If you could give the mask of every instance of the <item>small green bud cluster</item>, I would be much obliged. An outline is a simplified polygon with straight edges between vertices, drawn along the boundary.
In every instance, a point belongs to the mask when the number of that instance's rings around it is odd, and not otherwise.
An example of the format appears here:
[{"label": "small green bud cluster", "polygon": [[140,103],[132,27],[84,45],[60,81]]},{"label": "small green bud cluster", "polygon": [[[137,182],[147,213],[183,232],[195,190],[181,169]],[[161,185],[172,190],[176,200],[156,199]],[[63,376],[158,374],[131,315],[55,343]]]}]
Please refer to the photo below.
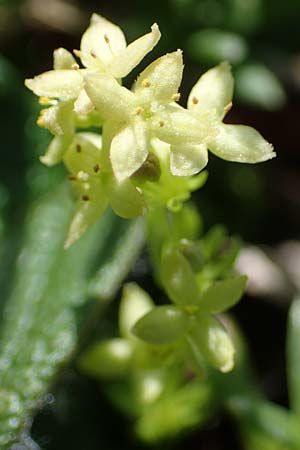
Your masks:
[{"label": "small green bud cluster", "polygon": [[[174,210],[178,209],[191,192],[203,184],[203,174],[197,175],[206,165],[208,160],[208,149],[220,157],[232,161],[254,163],[274,157],[272,146],[253,128],[241,125],[229,125],[223,123],[224,116],[231,107],[233,92],[233,80],[229,64],[225,62],[203,74],[191,90],[186,108],[179,104],[180,95],[179,90],[183,72],[182,52],[178,50],[160,57],[149,65],[138,77],[131,90],[121,85],[121,80],[128,75],[153,48],[160,39],[160,32],[156,23],[151,28],[151,32],[127,45],[123,32],[119,27],[99,15],[93,14],[90,25],[82,36],[80,50],[74,50],[74,56],[62,47],[54,51],[54,69],[26,81],[26,86],[40,97],[40,103],[47,106],[40,114],[38,125],[48,129],[54,137],[41,161],[50,167],[62,160],[70,172],[70,179],[79,193],[78,205],[71,224],[66,246],[70,245],[78,239],[92,223],[99,219],[109,203],[118,215],[127,218],[133,218],[143,214],[146,209],[158,204]],[[99,127],[99,133],[84,133],[77,130],[92,127]]]},{"label": "small green bud cluster", "polygon": [[[230,371],[234,364],[235,350],[232,337],[226,328],[226,322],[220,314],[235,304],[240,298],[245,288],[246,276],[232,276],[232,267],[237,251],[236,242],[230,242],[222,229],[216,227],[200,240],[175,239],[182,234],[193,236],[195,229],[193,210],[185,207],[177,215],[174,225],[175,231],[168,233],[172,236],[168,241],[162,235],[162,247],[158,272],[161,283],[172,303],[156,306],[147,293],[133,282],[124,286],[119,312],[119,323],[120,337],[106,339],[89,347],[79,359],[79,366],[86,373],[100,379],[109,380],[106,386],[108,394],[116,404],[136,419],[136,431],[143,440],[154,441],[173,435],[207,419],[211,410],[208,406],[213,402],[210,378],[202,375],[211,367],[224,372]],[[163,410],[169,420],[161,417]]]}]

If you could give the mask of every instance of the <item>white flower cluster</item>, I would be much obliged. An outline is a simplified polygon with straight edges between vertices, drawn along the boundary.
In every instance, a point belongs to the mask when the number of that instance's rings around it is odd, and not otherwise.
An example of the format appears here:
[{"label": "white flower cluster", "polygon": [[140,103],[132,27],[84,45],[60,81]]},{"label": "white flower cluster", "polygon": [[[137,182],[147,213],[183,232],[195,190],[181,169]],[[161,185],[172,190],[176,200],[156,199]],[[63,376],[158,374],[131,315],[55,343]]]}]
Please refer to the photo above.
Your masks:
[{"label": "white flower cluster", "polygon": [[[145,183],[150,168],[149,180],[156,183],[163,165],[171,177],[190,177],[201,171],[208,162],[208,149],[225,160],[252,163],[268,160],[275,156],[272,146],[252,127],[223,124],[223,118],[232,105],[233,79],[229,64],[223,63],[202,75],[190,92],[186,109],[178,103],[180,96],[179,91],[183,70],[182,52],[178,50],[161,57],[149,65],[138,77],[131,90],[121,85],[121,79],[130,73],[160,40],[160,31],[155,23],[151,28],[151,32],[139,38],[127,46],[123,31],[117,26],[99,15],[93,14],[90,25],[82,37],[80,49],[74,51],[75,56],[82,62],[82,69],[71,53],[62,48],[54,51],[54,69],[25,81],[26,86],[40,97],[40,102],[48,107],[43,110],[38,120],[39,125],[50,130],[55,135],[46,153],[40,160],[50,166],[63,160],[71,174],[70,178],[76,183],[81,194],[77,211],[72,222],[67,245],[75,241],[102,213],[109,202],[118,215],[132,217],[142,214],[146,206],[143,188],[136,180],[136,175],[144,173]],[[76,128],[90,127],[91,125],[102,127],[102,136],[92,133],[76,133]],[[166,167],[165,153],[166,145],[168,154]]]}]

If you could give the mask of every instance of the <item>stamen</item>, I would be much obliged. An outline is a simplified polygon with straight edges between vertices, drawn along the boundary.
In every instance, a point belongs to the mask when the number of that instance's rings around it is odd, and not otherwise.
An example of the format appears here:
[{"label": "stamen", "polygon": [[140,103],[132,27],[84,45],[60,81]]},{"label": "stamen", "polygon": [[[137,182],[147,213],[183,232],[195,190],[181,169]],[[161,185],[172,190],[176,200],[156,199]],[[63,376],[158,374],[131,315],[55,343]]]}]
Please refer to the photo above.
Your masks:
[{"label": "stamen", "polygon": [[93,58],[97,58],[97,53],[96,55],[95,51],[91,50],[90,53],[90,54]]},{"label": "stamen", "polygon": [[80,144],[77,144],[76,146],[76,150],[79,154],[81,152],[81,148]]},{"label": "stamen", "polygon": [[159,127],[163,127],[165,125],[164,121],[159,121]]},{"label": "stamen", "polygon": [[104,34],[104,39],[107,44],[110,44],[110,42],[109,38],[107,34]]},{"label": "stamen", "polygon": [[83,201],[89,201],[90,199],[91,198],[87,195],[82,195],[82,197],[81,197]]},{"label": "stamen", "polygon": [[96,164],[93,169],[95,173],[98,173],[100,169],[100,165],[98,164]]},{"label": "stamen", "polygon": [[81,54],[80,50],[77,49],[73,49],[73,51],[74,55],[80,58]]},{"label": "stamen", "polygon": [[144,109],[140,106],[138,106],[135,111],[136,115],[139,115],[143,113],[144,111]]},{"label": "stamen", "polygon": [[76,63],[74,64],[70,67],[74,70],[77,70],[81,67]]},{"label": "stamen", "polygon": [[181,96],[181,94],[179,93],[177,93],[173,95],[172,98],[173,101],[179,101]]},{"label": "stamen", "polygon": [[88,181],[89,178],[89,174],[83,171],[79,171],[77,175],[77,178],[82,181]]},{"label": "stamen", "polygon": [[193,97],[192,99],[192,103],[196,105],[197,104],[199,103],[199,99],[197,97]]},{"label": "stamen", "polygon": [[232,102],[229,103],[225,106],[224,111],[226,114],[232,107]]},{"label": "stamen", "polygon": [[74,175],[69,175],[68,178],[70,181],[76,181],[77,179],[78,178]]},{"label": "stamen", "polygon": [[149,80],[147,78],[142,81],[142,86],[146,88],[146,87],[150,87],[151,84]]}]

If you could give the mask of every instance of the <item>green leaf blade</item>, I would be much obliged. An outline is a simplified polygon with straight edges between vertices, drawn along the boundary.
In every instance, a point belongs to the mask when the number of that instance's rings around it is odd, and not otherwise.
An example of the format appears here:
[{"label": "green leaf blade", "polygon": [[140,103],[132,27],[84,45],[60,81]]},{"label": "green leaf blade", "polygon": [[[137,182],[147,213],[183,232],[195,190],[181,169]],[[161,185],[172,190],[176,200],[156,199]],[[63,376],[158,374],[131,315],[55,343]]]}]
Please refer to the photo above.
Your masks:
[{"label": "green leaf blade", "polygon": [[223,281],[218,281],[215,283],[204,292],[202,296],[199,300],[198,306],[203,310],[207,310],[213,313],[220,313],[234,306],[240,299],[245,289],[247,280],[247,276],[237,276],[239,277],[230,278]]}]

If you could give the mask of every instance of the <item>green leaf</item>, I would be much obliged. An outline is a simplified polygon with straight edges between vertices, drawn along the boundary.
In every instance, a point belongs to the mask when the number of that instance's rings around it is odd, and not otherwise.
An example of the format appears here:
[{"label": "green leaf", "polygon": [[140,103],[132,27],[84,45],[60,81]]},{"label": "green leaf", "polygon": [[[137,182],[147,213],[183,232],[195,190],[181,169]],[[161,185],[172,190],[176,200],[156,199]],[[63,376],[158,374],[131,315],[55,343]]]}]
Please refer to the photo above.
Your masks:
[{"label": "green leaf", "polygon": [[173,247],[168,247],[163,250],[161,269],[161,273],[163,285],[171,300],[175,303],[181,305],[197,304],[200,293],[197,285],[195,276],[189,263],[186,258],[182,255],[180,251]]},{"label": "green leaf", "polygon": [[272,438],[277,442],[283,444],[285,448],[298,450],[300,446],[299,421],[298,417],[292,414],[286,409],[282,407],[266,401],[254,400],[249,397],[237,397],[230,400],[229,405],[230,411],[244,424],[254,430]]},{"label": "green leaf", "polygon": [[170,344],[180,338],[187,329],[189,321],[187,315],[176,307],[172,306],[160,306],[156,307],[140,319],[138,321],[134,326],[132,330],[133,334],[134,334],[141,339],[151,344]]},{"label": "green leaf", "polygon": [[184,384],[184,386],[177,390],[169,392],[168,395],[163,395],[155,402],[148,407],[138,420],[136,426],[137,433],[141,439],[152,445],[166,439],[175,438],[181,433],[195,427],[205,423],[214,412],[215,404],[212,397],[212,392],[209,385],[202,380],[201,382],[192,382]]},{"label": "green leaf", "polygon": [[109,377],[107,378],[122,376],[128,368],[132,353],[132,347],[128,340],[118,338],[114,338],[96,344],[89,348],[79,359],[78,365],[81,370],[89,375],[98,378]]},{"label": "green leaf", "polygon": [[245,289],[247,280],[247,276],[237,276],[239,277],[232,278],[222,281],[218,281],[216,282],[204,292],[198,302],[199,309],[209,311],[213,313],[220,313],[225,311],[235,305],[240,299]]},{"label": "green leaf", "polygon": [[153,308],[154,304],[150,296],[142,289],[135,283],[127,283],[124,287],[121,301],[119,311],[119,324],[120,332],[122,336],[129,339],[133,337],[132,328],[137,321],[149,311]]},{"label": "green leaf", "polygon": [[300,415],[300,354],[299,350],[300,340],[300,298],[296,296],[290,307],[288,319],[287,342],[287,373],[290,407],[296,414]]},{"label": "green leaf", "polygon": [[49,385],[61,365],[69,358],[75,347],[77,335],[74,307],[82,303],[86,297],[87,279],[98,250],[96,242],[100,244],[107,222],[101,222],[90,230],[74,247],[67,251],[63,251],[63,243],[67,230],[73,203],[65,186],[60,186],[50,194],[36,202],[28,214],[25,226],[25,234],[23,246],[17,260],[15,283],[4,314],[0,344],[0,445],[2,449],[8,448],[19,436],[28,420],[38,406],[41,398],[47,391]]},{"label": "green leaf", "polygon": [[194,320],[189,339],[192,351],[194,352],[195,358],[197,360],[201,363],[201,354],[209,364],[224,373],[231,371],[234,366],[235,349],[232,341],[229,335],[220,322],[210,315],[205,315],[203,316],[199,314],[198,316],[194,316]]}]

